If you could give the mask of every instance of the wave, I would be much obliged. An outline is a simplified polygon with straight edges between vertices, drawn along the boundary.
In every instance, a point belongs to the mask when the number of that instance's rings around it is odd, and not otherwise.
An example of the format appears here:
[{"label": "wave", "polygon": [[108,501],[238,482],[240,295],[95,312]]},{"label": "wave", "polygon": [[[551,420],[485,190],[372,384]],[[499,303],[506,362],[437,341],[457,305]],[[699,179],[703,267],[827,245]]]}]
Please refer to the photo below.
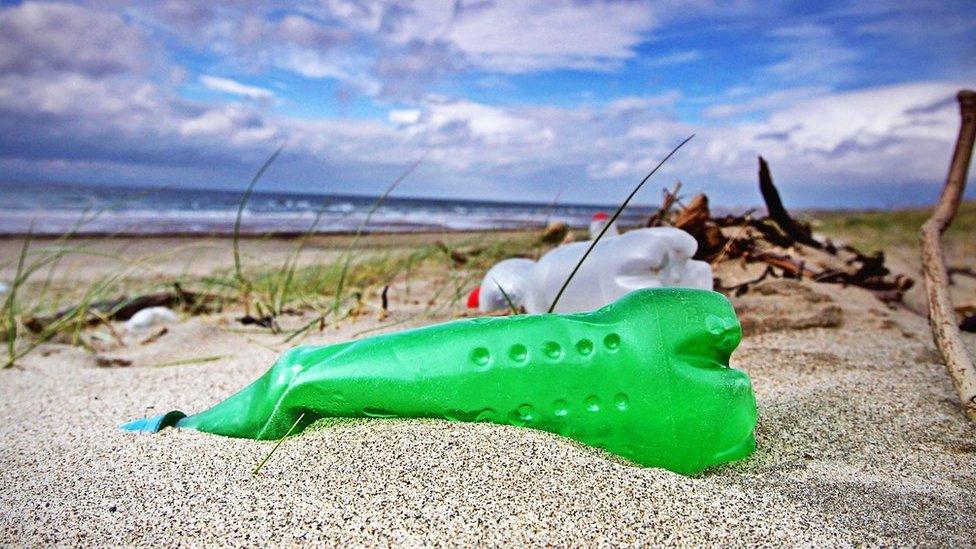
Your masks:
[{"label": "wave", "polygon": [[[75,229],[80,234],[229,234],[233,232],[240,194],[231,191],[112,189],[67,185],[22,186],[0,185],[0,234],[23,234],[29,231],[42,235],[59,235]],[[549,221],[563,222],[573,227],[586,227],[595,212],[613,207],[575,204],[516,203],[391,197],[376,210],[363,230],[369,232],[457,231],[513,229],[544,226]],[[375,202],[375,197],[334,195],[327,196],[264,192],[254,194],[242,215],[241,232],[245,234],[296,234],[311,230],[322,233],[346,233],[359,229]],[[653,208],[635,207],[628,210],[622,220],[623,224],[638,224]]]}]

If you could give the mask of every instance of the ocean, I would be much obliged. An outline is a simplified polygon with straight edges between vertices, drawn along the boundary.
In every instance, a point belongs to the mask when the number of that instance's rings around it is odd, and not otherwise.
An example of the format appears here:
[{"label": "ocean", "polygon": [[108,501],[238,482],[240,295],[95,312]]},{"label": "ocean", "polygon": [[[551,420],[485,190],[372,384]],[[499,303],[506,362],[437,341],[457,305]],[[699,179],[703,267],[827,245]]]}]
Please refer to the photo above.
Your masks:
[{"label": "ocean", "polygon": [[[0,234],[9,235],[17,234],[60,235],[73,230],[79,234],[98,235],[178,235],[232,234],[243,190],[221,190],[118,187],[54,183],[0,183]],[[597,211],[613,212],[617,205],[563,204],[390,197],[378,207],[363,232],[415,232],[510,229],[541,227],[551,221],[563,222],[572,227],[586,227]],[[350,233],[358,229],[377,200],[376,196],[330,195],[254,190],[242,214],[241,234],[300,234],[312,230],[319,233]],[[619,221],[624,225],[639,224],[655,209],[651,206],[630,206]]]}]

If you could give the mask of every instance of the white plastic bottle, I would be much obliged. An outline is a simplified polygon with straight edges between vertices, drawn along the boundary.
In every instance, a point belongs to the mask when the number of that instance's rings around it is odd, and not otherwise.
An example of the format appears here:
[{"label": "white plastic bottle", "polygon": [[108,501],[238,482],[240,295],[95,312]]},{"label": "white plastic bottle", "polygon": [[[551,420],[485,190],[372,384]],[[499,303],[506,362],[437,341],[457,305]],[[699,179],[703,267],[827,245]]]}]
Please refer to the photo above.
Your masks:
[{"label": "white plastic bottle", "polygon": [[[595,247],[567,287],[556,306],[555,312],[573,312],[597,309],[636,289],[662,287],[686,287],[712,290],[712,271],[708,263],[691,259],[697,249],[697,242],[690,234],[668,226],[633,230],[619,236],[603,238]],[[498,288],[503,288],[515,306],[524,307],[528,313],[546,312],[565,281],[589,246],[591,241],[568,244],[555,248],[535,263],[524,259],[503,261],[488,271],[480,288],[477,305],[484,312],[509,309],[509,305]]]},{"label": "white plastic bottle", "polygon": [[478,308],[484,312],[510,310],[512,305],[516,308],[524,306],[528,298],[532,276],[532,271],[537,263],[529,259],[519,258],[514,258],[501,261],[490,268],[483,279],[481,286],[477,288],[468,296],[468,308]]},{"label": "white plastic bottle", "polygon": [[[591,240],[596,239],[605,226],[609,223],[610,217],[606,212],[600,211],[594,214],[589,225],[589,235]],[[613,223],[610,227],[604,237],[605,238],[619,235],[620,233],[617,224]]]}]

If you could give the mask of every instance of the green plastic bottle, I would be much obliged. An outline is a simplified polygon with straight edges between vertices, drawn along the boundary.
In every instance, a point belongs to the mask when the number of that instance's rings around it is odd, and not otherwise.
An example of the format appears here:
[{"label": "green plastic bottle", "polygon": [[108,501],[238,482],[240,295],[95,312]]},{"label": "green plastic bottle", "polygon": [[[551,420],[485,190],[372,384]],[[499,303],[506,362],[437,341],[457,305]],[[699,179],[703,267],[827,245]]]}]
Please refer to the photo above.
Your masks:
[{"label": "green plastic bottle", "polygon": [[548,314],[466,319],[323,347],[301,346],[286,352],[270,370],[246,388],[208,410],[189,417],[177,412],[125,425],[130,430],[155,430],[172,425],[233,437],[280,439],[304,413],[296,431],[323,417],[429,417],[460,421],[481,421],[529,427],[563,435],[619,455],[642,465],[660,467],[686,474],[745,457],[755,448],[756,407],[749,376],[728,366],[728,358],[741,339],[741,327],[727,298],[710,291],[671,288],[638,290],[596,311],[566,315]]}]

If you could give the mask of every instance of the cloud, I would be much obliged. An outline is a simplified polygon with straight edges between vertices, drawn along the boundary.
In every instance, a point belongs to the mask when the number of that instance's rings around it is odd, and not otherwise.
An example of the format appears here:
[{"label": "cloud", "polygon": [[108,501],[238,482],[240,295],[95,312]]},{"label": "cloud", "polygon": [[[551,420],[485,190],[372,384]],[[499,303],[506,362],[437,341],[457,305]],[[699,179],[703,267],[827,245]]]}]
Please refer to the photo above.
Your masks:
[{"label": "cloud", "polygon": [[352,38],[352,33],[344,29],[327,26],[302,15],[290,14],[280,19],[275,26],[274,30],[275,36],[305,47],[325,48],[344,43]]},{"label": "cloud", "polygon": [[953,98],[960,86],[949,83],[927,82],[892,86],[832,94],[827,94],[797,102],[772,114],[764,124],[768,129],[787,132],[789,136],[787,143],[794,151],[820,154],[835,157],[844,155],[844,147],[854,144],[868,148],[884,148],[888,143],[915,140],[949,141],[953,135],[949,131],[957,118]]},{"label": "cloud", "polygon": [[178,126],[180,135],[189,137],[196,136],[214,136],[230,140],[234,144],[241,145],[266,144],[278,135],[279,130],[260,116],[246,109],[236,105],[228,105],[221,108],[213,108],[202,111],[198,116],[181,119]]},{"label": "cloud", "polygon": [[773,50],[782,56],[781,60],[767,67],[763,71],[765,75],[778,77],[791,82],[802,81],[807,85],[818,84],[835,84],[843,82],[852,76],[854,63],[862,58],[859,50],[847,45],[834,28],[811,23],[805,23],[800,25],[783,27],[773,30],[770,34],[775,41],[772,46]]},{"label": "cloud", "polygon": [[651,68],[657,68],[680,64],[691,63],[702,59],[703,56],[701,50],[688,50],[684,51],[680,51],[646,59],[641,63],[645,66]]},{"label": "cloud", "polygon": [[621,62],[635,56],[634,48],[643,41],[643,35],[655,25],[656,20],[650,4],[625,2],[596,2],[578,3],[563,1],[540,3],[515,0],[502,0],[489,5],[478,3],[469,8],[462,7],[455,11],[444,36],[479,66],[496,71],[514,73],[557,68],[612,70],[619,67]]},{"label": "cloud", "polygon": [[[367,95],[418,98],[426,91],[418,88],[472,68],[512,74],[563,69],[614,71],[636,56],[636,49],[658,23],[651,3],[606,0],[529,2],[516,0],[437,2],[401,0],[331,0],[323,2],[263,3],[246,9],[240,3],[223,0],[208,3],[206,7],[190,5],[182,0],[168,0],[155,4],[139,5],[139,18],[211,51],[239,59],[242,64],[258,64],[286,69],[310,78],[333,78],[352,85]],[[692,52],[679,52],[662,63],[688,62],[696,54]]]},{"label": "cloud", "polygon": [[551,142],[553,135],[552,130],[528,117],[509,110],[468,101],[429,102],[415,125],[407,129],[414,133],[423,133],[429,137],[439,136],[449,140],[462,139],[466,144],[476,143],[494,147],[506,145],[526,146]]},{"label": "cloud", "polygon": [[26,75],[44,72],[70,72],[94,76],[118,74],[142,68],[145,64],[141,58],[147,48],[139,34],[125,23],[121,17],[111,12],[97,12],[77,5],[34,2],[25,3],[0,9],[0,75]]},{"label": "cloud", "polygon": [[400,47],[392,48],[379,56],[371,69],[381,87],[379,93],[381,97],[418,100],[427,94],[431,88],[450,76],[463,71],[465,66],[463,58],[447,44],[442,42],[429,43],[413,41]]},{"label": "cloud", "polygon": [[822,86],[820,87],[802,87],[786,89],[755,96],[745,101],[725,103],[717,103],[703,109],[702,113],[704,117],[714,119],[725,118],[759,112],[766,112],[830,92],[829,88]]},{"label": "cloud", "polygon": [[323,52],[300,48],[285,48],[279,52],[274,63],[278,67],[290,70],[305,77],[314,79],[333,78],[343,83],[354,87],[366,95],[375,96],[381,91],[382,86],[376,78],[368,72],[369,58],[357,54],[338,51],[327,51]]},{"label": "cloud", "polygon": [[[146,169],[177,166],[216,166],[237,164],[280,137],[278,127],[250,107],[211,105],[181,99],[173,87],[182,80],[180,68],[165,63],[153,44],[133,25],[114,13],[67,4],[27,3],[0,9],[0,41],[10,41],[14,47],[0,46],[0,157],[7,166],[35,162],[44,177],[44,166],[100,167],[129,165],[135,175]],[[231,80],[208,77],[207,82],[230,91],[254,94],[256,89],[236,88]],[[74,176],[83,177],[81,169]]]},{"label": "cloud", "polygon": [[221,92],[253,99],[270,99],[274,97],[274,93],[270,90],[259,87],[246,85],[231,79],[207,75],[202,75],[200,78],[201,83],[209,89]]},{"label": "cloud", "polygon": [[401,110],[391,110],[388,114],[388,119],[395,124],[413,124],[419,121],[422,112],[418,109],[403,109]]},{"label": "cloud", "polygon": [[[357,93],[384,99],[417,101],[441,84],[454,85],[458,76],[473,72],[516,75],[565,69],[610,73],[624,69],[661,24],[663,18],[718,17],[744,8],[704,0],[678,0],[664,4],[615,0],[525,2],[520,0],[459,0],[455,2],[430,2],[410,0],[342,0],[250,3],[216,0],[201,5],[181,0],[168,0],[129,7],[126,12],[149,28],[165,30],[180,41],[194,45],[254,73],[277,67],[310,79],[333,79]],[[697,49],[673,51],[644,61],[644,68],[657,68],[696,61],[704,54]]]},{"label": "cloud", "polygon": [[[759,122],[715,126],[702,133],[707,136],[708,144],[702,152],[701,162],[715,173],[720,169],[740,180],[751,180],[755,167],[755,155],[763,154],[781,176],[778,182],[803,205],[844,205],[848,199],[877,204],[881,201],[912,204],[937,188],[947,166],[958,121],[954,97],[961,83],[934,81],[886,86],[847,92],[821,94],[774,110]],[[900,196],[889,189],[896,184],[915,189],[913,196]]]},{"label": "cloud", "polygon": [[[849,45],[849,35],[819,21],[791,21],[766,35],[771,47],[749,73],[707,97],[688,97],[678,83],[654,94],[621,96],[620,89],[595,91],[582,101],[577,94],[525,94],[527,83],[551,77],[525,75],[568,68],[590,71],[578,81],[608,82],[606,71],[636,71],[711,58],[711,50],[674,48],[651,57],[645,50],[662,23],[652,4],[627,2],[461,2],[457,3],[345,1],[243,4],[218,0],[204,4],[172,0],[111,10],[66,4],[28,3],[0,8],[0,176],[81,178],[234,183],[244,180],[257,162],[287,138],[288,146],[270,179],[319,189],[375,192],[406,163],[429,151],[415,194],[480,197],[496,196],[544,200],[565,186],[565,199],[615,201],[677,142],[695,132],[699,136],[658,175],[662,182],[680,176],[689,190],[708,190],[718,203],[754,203],[755,155],[769,158],[782,188],[797,205],[844,199],[848,182],[875,191],[875,203],[893,181],[934,189],[943,174],[957,123],[953,95],[962,79],[913,81],[857,90],[849,78],[865,54]],[[301,100],[323,79],[366,94],[340,116],[285,115],[272,99]],[[235,102],[190,100],[183,85],[197,80],[210,89],[253,100]],[[178,55],[160,55],[174,45],[196,52],[183,66]],[[492,96],[464,79],[491,83]],[[680,4],[688,14],[713,8]],[[279,90],[267,81],[272,77],[288,85]]]}]

